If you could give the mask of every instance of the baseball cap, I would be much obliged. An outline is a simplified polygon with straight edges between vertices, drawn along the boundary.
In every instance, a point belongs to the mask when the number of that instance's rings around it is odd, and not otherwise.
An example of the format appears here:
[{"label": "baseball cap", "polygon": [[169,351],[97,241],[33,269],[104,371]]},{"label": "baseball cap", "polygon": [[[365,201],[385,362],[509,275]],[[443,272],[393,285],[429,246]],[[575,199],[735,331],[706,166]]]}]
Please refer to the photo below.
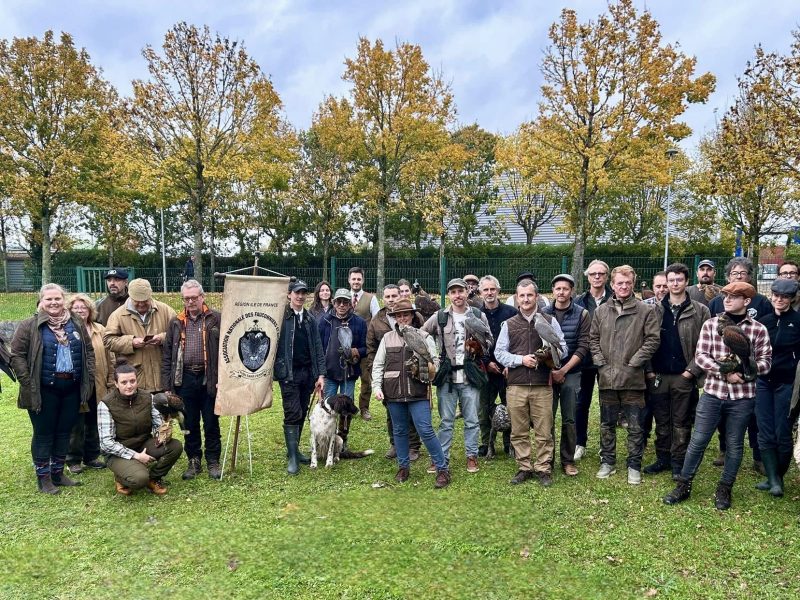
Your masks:
[{"label": "baseball cap", "polygon": [[104,277],[105,279],[112,278],[112,277],[127,280],[129,276],[127,269],[117,267],[113,267],[107,271]]}]

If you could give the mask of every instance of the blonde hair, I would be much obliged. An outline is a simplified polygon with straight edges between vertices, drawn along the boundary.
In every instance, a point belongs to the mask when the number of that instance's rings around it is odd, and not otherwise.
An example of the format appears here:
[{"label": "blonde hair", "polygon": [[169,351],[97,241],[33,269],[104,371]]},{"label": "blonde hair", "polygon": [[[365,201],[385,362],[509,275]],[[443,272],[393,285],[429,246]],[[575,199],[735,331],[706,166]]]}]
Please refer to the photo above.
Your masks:
[{"label": "blonde hair", "polygon": [[77,293],[70,296],[67,301],[66,306],[67,310],[72,311],[73,302],[79,301],[83,302],[89,311],[89,317],[87,323],[88,325],[96,321],[97,311],[94,303],[90,297],[83,293]]},{"label": "blonde hair", "polygon": [[637,277],[635,270],[629,265],[621,265],[616,267],[612,270],[610,274],[610,278],[613,285],[615,275],[620,274],[632,277],[632,284],[635,285]]},{"label": "blonde hair", "polygon": [[41,287],[39,292],[38,301],[41,302],[46,292],[53,290],[57,290],[61,292],[63,298],[66,296],[66,292],[64,288],[58,284],[54,283],[46,283]]}]

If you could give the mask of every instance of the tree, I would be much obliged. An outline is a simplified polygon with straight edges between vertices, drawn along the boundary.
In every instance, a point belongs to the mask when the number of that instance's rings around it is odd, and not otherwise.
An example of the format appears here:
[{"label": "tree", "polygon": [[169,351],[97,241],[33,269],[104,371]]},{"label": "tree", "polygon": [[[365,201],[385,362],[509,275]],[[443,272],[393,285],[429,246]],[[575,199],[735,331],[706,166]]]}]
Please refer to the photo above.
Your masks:
[{"label": "tree", "polygon": [[268,78],[239,42],[211,35],[208,26],[201,29],[180,22],[166,33],[161,56],[149,45],[143,51],[150,75],[150,81],[134,80],[133,85],[134,97],[129,104],[131,137],[152,171],[152,175],[171,189],[172,198],[186,203],[186,216],[193,241],[193,251],[197,278],[202,281],[204,240],[212,202],[222,188],[233,179],[256,179],[261,186],[272,187],[273,179],[285,178],[285,163],[290,155],[280,114],[280,100]]},{"label": "tree", "polygon": [[658,24],[647,11],[638,15],[632,0],[620,0],[595,22],[579,24],[574,10],[562,10],[560,21],[552,25],[549,32],[550,43],[540,67],[544,78],[539,116],[530,131],[542,146],[543,175],[565,192],[566,225],[576,237],[571,272],[578,282],[582,281],[583,259],[590,226],[591,211],[613,183],[617,185],[635,177],[664,151],[668,145],[689,135],[691,131],[688,126],[677,121],[689,103],[704,102],[714,87],[715,79],[710,73],[693,79],[696,61],[684,55],[671,45],[662,44]]},{"label": "tree", "polygon": [[49,282],[51,275],[51,256],[58,233],[65,243],[68,239],[64,231],[59,232],[58,225],[71,217],[63,213],[68,207],[86,203],[98,165],[98,157],[102,149],[103,131],[109,127],[108,112],[115,99],[113,91],[92,65],[87,51],[75,49],[72,37],[64,32],[56,42],[52,31],[47,31],[41,41],[34,37],[0,41],[0,150],[8,193],[21,213],[29,219],[31,227],[26,236],[33,261],[41,265],[42,282]]},{"label": "tree", "polygon": [[359,40],[357,58],[345,60],[346,68],[343,79],[352,85],[349,99],[329,103],[329,110],[335,111],[337,121],[349,124],[340,130],[339,143],[349,149],[349,157],[361,166],[357,179],[366,180],[359,184],[364,202],[372,208],[377,218],[377,284],[380,290],[384,283],[386,216],[398,200],[398,192],[405,170],[422,154],[444,146],[448,140],[446,126],[454,117],[455,111],[449,86],[440,75],[433,73],[424,59],[420,46],[399,42],[393,50],[386,50],[381,39],[373,43],[363,37]]}]

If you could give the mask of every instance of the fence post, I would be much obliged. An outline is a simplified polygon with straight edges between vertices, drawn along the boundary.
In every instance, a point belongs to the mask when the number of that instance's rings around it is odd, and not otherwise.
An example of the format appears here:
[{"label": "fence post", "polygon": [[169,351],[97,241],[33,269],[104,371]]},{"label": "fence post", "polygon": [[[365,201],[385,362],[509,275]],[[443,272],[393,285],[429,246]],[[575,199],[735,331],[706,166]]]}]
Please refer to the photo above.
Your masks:
[{"label": "fence post", "polygon": [[568,257],[566,256],[562,256],[561,265],[561,273],[569,273],[568,268]]},{"label": "fence post", "polygon": [[447,277],[446,258],[445,256],[442,256],[440,261],[439,270],[439,284],[441,301],[440,303],[442,307],[444,307],[446,292]]},{"label": "fence post", "polygon": [[336,283],[336,257],[331,255],[330,260],[330,276],[331,288],[334,292],[337,288]]},{"label": "fence post", "polygon": [[83,267],[77,265],[75,268],[76,275],[77,291],[79,293],[84,293],[86,292],[83,274]]}]

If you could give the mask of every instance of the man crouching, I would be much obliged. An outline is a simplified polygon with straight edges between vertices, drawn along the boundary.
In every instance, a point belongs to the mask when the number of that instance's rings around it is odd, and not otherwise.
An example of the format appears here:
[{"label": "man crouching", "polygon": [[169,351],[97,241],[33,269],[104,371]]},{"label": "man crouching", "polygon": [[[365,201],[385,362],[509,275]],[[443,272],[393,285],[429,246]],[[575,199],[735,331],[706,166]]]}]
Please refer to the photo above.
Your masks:
[{"label": "man crouching", "polygon": [[110,456],[107,465],[114,474],[117,493],[127,496],[135,490],[147,487],[153,494],[162,495],[168,493],[163,479],[181,455],[182,444],[167,433],[165,442],[161,443],[154,436],[163,424],[161,416],[153,406],[151,393],[138,390],[136,371],[132,365],[125,363],[117,366],[114,375],[115,390],[106,395],[98,405],[98,426],[101,450]]}]

